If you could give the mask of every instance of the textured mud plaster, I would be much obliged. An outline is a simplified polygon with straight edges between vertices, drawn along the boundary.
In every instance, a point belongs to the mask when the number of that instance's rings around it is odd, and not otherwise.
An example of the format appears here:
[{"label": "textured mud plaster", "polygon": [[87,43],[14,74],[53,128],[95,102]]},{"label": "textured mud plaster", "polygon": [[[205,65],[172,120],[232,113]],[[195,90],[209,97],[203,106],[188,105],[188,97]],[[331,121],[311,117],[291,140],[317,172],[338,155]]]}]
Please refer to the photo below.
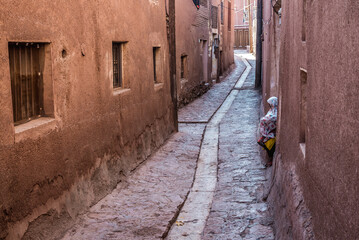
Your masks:
[{"label": "textured mud plaster", "polygon": [[275,158],[272,170],[272,175],[271,190],[268,199],[270,206],[270,210],[275,219],[274,223],[275,235],[276,239],[301,239],[310,240],[315,239],[312,224],[312,218],[303,196],[303,190],[299,180],[298,174],[296,172],[294,167],[284,163],[280,154],[277,154]]},{"label": "textured mud plaster", "polygon": [[[93,204],[112,189],[133,169],[150,155],[173,131],[172,106],[170,93],[168,51],[164,2],[158,0],[158,5],[136,1],[109,1],[101,2],[97,0],[81,1],[48,1],[44,0],[28,2],[0,0],[1,7],[0,38],[0,180],[0,238],[20,238],[28,229],[27,238],[38,231],[39,237],[43,234],[36,221],[48,222],[49,226],[47,232],[63,218],[73,217]],[[51,65],[51,77],[53,92],[53,104],[54,112],[51,116],[51,127],[34,137],[25,130],[19,139],[13,123],[12,102],[8,47],[8,41],[37,42],[47,42],[51,54],[45,61]],[[122,92],[113,89],[112,42],[126,42],[123,57],[123,75],[124,87]],[[153,46],[160,47],[161,71],[161,86],[155,88],[153,76]],[[145,42],[142,36],[148,36]]]},{"label": "textured mud plaster", "polygon": [[[359,32],[359,1],[342,1],[329,4],[323,0],[310,1],[282,1],[282,13],[279,84],[281,102],[280,111],[280,152],[285,163],[285,170],[293,167],[298,177],[306,204],[311,213],[314,232],[317,239],[356,239],[359,231],[359,215],[354,213],[359,212],[358,197],[358,162],[355,156],[359,154],[357,131],[359,127],[358,116],[359,112],[358,95],[359,84],[358,80],[359,68],[358,57],[359,53],[357,36]],[[305,128],[305,158],[301,149],[303,143],[300,135],[301,117],[301,69],[307,70],[306,97],[307,109],[306,113],[307,121]],[[306,36],[303,42],[303,28]],[[303,15],[305,5],[307,13]]]},{"label": "textured mud plaster", "polygon": [[[211,14],[211,1],[208,1],[206,5],[201,5],[198,11],[191,1],[176,1],[176,38],[177,70],[178,104],[182,106],[190,102],[207,91],[212,84],[211,78],[212,66],[212,59],[216,56],[212,55],[213,42]],[[234,38],[233,31],[228,31],[227,15],[224,16],[225,21],[221,28],[223,29],[221,37],[222,51],[223,59],[221,68],[222,73],[234,63],[233,48],[233,44]],[[181,79],[181,56],[187,56],[187,62],[186,77]],[[220,0],[212,1],[212,6],[219,6]]]},{"label": "textured mud plaster", "polygon": [[[76,216],[82,213],[109,193],[119,184],[126,184],[126,178],[130,173],[134,169],[154,151],[159,145],[165,141],[165,137],[169,135],[155,130],[158,126],[164,124],[166,120],[159,120],[154,124],[145,128],[145,131],[138,136],[134,142],[129,143],[123,147],[123,152],[118,156],[112,156],[108,155],[101,159],[97,159],[95,165],[88,173],[76,180],[74,185],[69,190],[64,192],[59,198],[49,200],[43,205],[33,210],[30,216],[28,216],[23,220],[13,225],[10,229],[9,239],[19,238],[24,231],[26,231],[23,239],[32,239],[38,237],[41,239],[53,239],[64,234],[69,227],[73,225]],[[43,191],[47,187],[51,187],[44,183],[34,186],[35,191]],[[48,184],[53,186],[55,181],[62,181],[62,176],[58,176],[55,180]]]},{"label": "textured mud plaster", "polygon": [[278,82],[279,82],[279,58],[281,43],[280,39],[281,35],[281,30],[280,17],[274,11],[270,1],[263,1],[263,18],[266,23],[267,24],[263,24],[263,41],[262,60],[263,64],[262,69],[263,75],[262,73],[263,78],[262,85],[263,103],[266,111],[270,110],[266,101],[273,96],[279,96]]}]

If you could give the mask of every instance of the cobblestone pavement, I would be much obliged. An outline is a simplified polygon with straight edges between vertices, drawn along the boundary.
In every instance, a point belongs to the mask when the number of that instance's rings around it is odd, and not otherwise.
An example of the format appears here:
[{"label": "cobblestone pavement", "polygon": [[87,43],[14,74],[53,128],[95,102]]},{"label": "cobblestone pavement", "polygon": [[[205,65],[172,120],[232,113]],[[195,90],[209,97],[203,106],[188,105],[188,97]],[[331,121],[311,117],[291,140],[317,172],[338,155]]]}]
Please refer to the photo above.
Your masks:
[{"label": "cobblestone pavement", "polygon": [[246,67],[244,63],[238,58],[235,58],[235,64],[236,66],[232,72],[219,84],[215,84],[208,92],[198,99],[197,99],[183,108],[179,109],[179,122],[208,122],[214,113],[221,105],[228,95],[245,69]]},{"label": "cobblestone pavement", "polygon": [[192,184],[202,136],[205,125],[189,125],[181,124],[179,133],[174,134],[159,151],[138,168],[128,179],[126,185],[120,185],[111,193],[91,208],[89,212],[80,218],[75,226],[67,232],[63,239],[82,240],[106,239],[127,240],[145,240],[160,239],[167,229],[178,208],[184,201]]},{"label": "cobblestone pavement", "polygon": [[[203,134],[207,123],[229,94],[246,67],[244,63],[237,57],[235,70],[220,84],[216,84],[203,96],[180,110],[179,117],[181,123],[179,127],[180,132],[175,134],[155,153],[129,176],[126,182],[121,184],[111,193],[91,208],[89,212],[79,218],[76,223],[62,238],[75,240],[90,239],[105,239],[134,240],[161,239],[166,236],[190,193],[196,172]],[[254,79],[254,69],[252,69],[243,87],[236,96],[232,105],[218,125],[218,179],[217,186],[213,192],[214,200],[212,204],[212,208],[208,207],[209,218],[204,225],[203,239],[235,240],[240,239],[273,239],[273,235],[270,225],[272,220],[267,214],[267,205],[261,201],[265,179],[265,170],[262,164],[255,141],[255,134],[259,117],[260,94],[253,89]],[[253,67],[254,61],[249,61]]]},{"label": "cobblestone pavement", "polygon": [[[219,145],[218,176],[218,183],[209,217],[206,224],[202,239],[207,240],[220,240],[261,239],[265,240],[274,239],[272,227],[272,219],[269,214],[267,204],[262,201],[264,186],[266,182],[266,171],[262,163],[258,147],[256,143],[256,133],[259,119],[260,93],[254,89],[254,80],[255,68],[253,68],[231,107],[220,124]],[[252,66],[255,65],[254,61],[249,61]]]}]

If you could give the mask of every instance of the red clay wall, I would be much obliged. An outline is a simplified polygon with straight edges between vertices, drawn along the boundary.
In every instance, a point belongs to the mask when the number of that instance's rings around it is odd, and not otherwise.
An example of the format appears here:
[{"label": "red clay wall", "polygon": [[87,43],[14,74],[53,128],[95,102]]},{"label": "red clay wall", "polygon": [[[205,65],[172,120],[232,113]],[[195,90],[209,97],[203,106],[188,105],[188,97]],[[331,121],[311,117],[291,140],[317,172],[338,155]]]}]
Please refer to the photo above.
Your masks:
[{"label": "red clay wall", "polygon": [[278,96],[279,91],[278,87],[279,75],[279,65],[280,43],[280,31],[281,27],[279,15],[275,13],[273,9],[270,1],[263,1],[263,27],[262,56],[262,70],[263,82],[262,86],[263,102],[266,112],[268,109],[267,99],[273,96]]},{"label": "red clay wall", "polygon": [[[314,234],[316,239],[356,239],[359,231],[359,217],[355,214],[359,211],[358,198],[358,165],[356,157],[359,153],[357,133],[359,108],[357,93],[359,89],[358,78],[359,63],[357,58],[359,54],[357,37],[359,33],[359,3],[355,1],[342,1],[338,2],[321,0],[307,1],[307,13],[303,15],[303,1],[282,1],[282,15],[280,65],[280,77],[279,81],[281,102],[280,113],[280,120],[279,149],[281,156],[278,179],[289,179],[285,176],[289,172],[293,172],[293,182],[281,182],[276,186],[277,195],[274,200],[283,198],[287,200],[295,200],[301,198],[290,196],[295,190],[296,182],[302,187],[304,197],[302,201],[307,205],[310,214],[306,217],[313,223]],[[301,81],[300,70],[307,70],[307,124],[305,130],[306,137],[304,152],[300,149],[301,101]],[[289,202],[287,211],[288,218],[298,222],[292,222],[293,239],[300,239],[304,236],[300,229],[304,229],[309,222],[300,222],[300,217],[289,206],[298,206]],[[307,16],[307,21],[304,25],[306,37],[304,42],[302,38],[303,16]],[[270,80],[266,76],[265,80],[269,84]]]},{"label": "red clay wall", "polygon": [[341,2],[318,0],[320,1],[308,2],[307,38],[308,70],[308,128],[307,133],[308,137],[307,156],[304,162],[305,192],[309,206],[312,211],[315,232],[318,239],[357,239],[359,231],[359,206],[358,173],[359,139],[357,135],[359,127],[359,104],[358,99],[359,83],[358,79],[359,73],[359,63],[358,59],[359,53],[359,1],[339,1]]},{"label": "red clay wall", "polygon": [[[209,85],[205,86],[205,83],[210,83],[211,63],[211,51],[212,40],[210,37],[211,33],[209,24],[211,9],[210,1],[207,2],[207,6],[201,4],[198,11],[192,1],[176,1],[176,39],[177,71],[177,85],[179,100],[179,104],[183,105],[188,103],[198,96],[196,95],[201,93],[201,91],[208,89]],[[181,56],[185,55],[187,56],[187,68],[188,74],[186,78],[181,79]],[[205,69],[203,61],[207,61],[207,69]],[[207,78],[205,78],[205,70],[207,73]],[[201,1],[202,4],[205,1]],[[208,60],[204,60],[205,57]]]},{"label": "red clay wall", "polygon": [[[221,25],[221,41],[220,39],[221,44],[222,58],[222,63],[221,67],[222,73],[228,69],[234,62],[234,57],[233,53],[234,45],[234,15],[235,17],[234,10],[234,1],[231,1],[231,5],[230,9],[231,13],[231,25],[229,29],[228,25],[228,21],[229,7],[228,0],[224,0],[224,24]],[[216,0],[212,1],[213,6],[214,5],[219,5],[218,9],[219,9],[220,12],[220,2],[219,0]]]},{"label": "red clay wall", "polygon": [[[221,11],[220,0],[216,0],[208,1],[206,7],[205,1],[200,1],[201,5],[198,11],[192,1],[176,1],[176,31],[177,77],[177,85],[179,100],[179,105],[183,105],[188,103],[208,89],[211,85],[212,58],[216,57],[212,53],[213,43],[211,13],[211,5],[218,7],[218,21],[221,22]],[[221,27],[221,39],[220,39],[222,55],[221,68],[222,73],[229,68],[230,65],[234,63],[233,47],[234,39],[233,29],[234,21],[234,10],[231,10],[231,30],[228,32],[228,0],[224,0],[224,23]],[[181,79],[181,56],[186,55],[188,60],[188,77],[185,79]]]},{"label": "red clay wall", "polygon": [[[0,113],[0,183],[0,237],[19,238],[26,231],[28,224],[47,212],[52,216],[66,215],[70,220],[111,190],[129,171],[135,167],[166,139],[173,130],[172,108],[169,78],[168,47],[164,1],[96,1],[18,1],[1,1],[0,42]],[[55,113],[49,123],[15,135],[21,125],[14,128],[12,106],[8,49],[8,41],[47,42],[52,56],[46,60],[51,63],[51,74]],[[124,51],[124,80],[127,91],[114,91],[112,85],[112,41],[128,41]],[[160,84],[154,85],[152,58],[152,50],[153,46],[160,47],[161,68],[160,73]]]}]

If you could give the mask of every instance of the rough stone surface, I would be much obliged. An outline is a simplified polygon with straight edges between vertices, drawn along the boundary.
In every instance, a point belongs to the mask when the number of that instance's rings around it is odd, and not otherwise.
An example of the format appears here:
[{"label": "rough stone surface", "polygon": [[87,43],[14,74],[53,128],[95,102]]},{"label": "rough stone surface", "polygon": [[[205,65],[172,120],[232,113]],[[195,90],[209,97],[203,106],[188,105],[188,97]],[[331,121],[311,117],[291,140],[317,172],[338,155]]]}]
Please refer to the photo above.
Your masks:
[{"label": "rough stone surface", "polygon": [[[266,172],[261,159],[259,149],[256,143],[256,134],[259,118],[260,95],[258,91],[254,90],[254,75],[255,69],[253,68],[250,73],[247,79],[239,93],[231,108],[223,119],[220,125],[218,182],[210,214],[203,235],[203,239],[207,240],[214,239],[218,240],[247,239],[274,239],[273,231],[271,226],[273,221],[269,213],[267,204],[262,201],[264,193],[264,185],[267,181],[266,176]],[[253,66],[254,62],[249,61]]]},{"label": "rough stone surface", "polygon": [[233,90],[213,116],[206,127],[200,151],[194,183],[187,199],[177,218],[183,224],[177,225],[173,225],[167,239],[171,240],[182,239],[198,240],[200,239],[208,217],[217,181],[218,157],[219,129],[219,124],[233,103],[238,93],[238,90]]},{"label": "rough stone surface", "polygon": [[179,122],[208,122],[212,116],[214,112],[218,109],[228,95],[230,91],[234,86],[238,79],[246,68],[245,64],[237,58],[235,60],[235,68],[228,77],[219,84],[215,84],[207,93],[200,98],[184,107],[179,110]]}]

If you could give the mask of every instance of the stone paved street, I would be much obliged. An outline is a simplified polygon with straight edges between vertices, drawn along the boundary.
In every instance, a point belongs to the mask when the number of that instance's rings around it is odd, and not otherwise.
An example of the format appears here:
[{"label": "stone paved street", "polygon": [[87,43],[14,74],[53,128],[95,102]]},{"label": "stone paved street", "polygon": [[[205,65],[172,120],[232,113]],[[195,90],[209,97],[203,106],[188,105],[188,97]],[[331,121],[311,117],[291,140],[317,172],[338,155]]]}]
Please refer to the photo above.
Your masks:
[{"label": "stone paved street", "polygon": [[[76,224],[59,238],[76,240],[87,239],[145,239],[209,239],[228,240],[247,239],[274,239],[267,204],[261,201],[266,180],[265,171],[256,142],[256,134],[259,116],[260,93],[254,89],[254,68],[249,67],[236,55],[236,65],[232,73],[203,96],[179,111],[180,132],[175,134],[152,156],[132,173],[125,183],[121,183],[114,191],[91,208],[89,212],[79,218]],[[249,74],[240,90],[234,87],[247,67]],[[186,215],[192,222],[192,230],[186,221],[180,219]],[[254,60],[249,60],[250,64],[254,67]],[[183,233],[185,228],[191,231]]]},{"label": "stone paved street", "polygon": [[[260,158],[259,149],[256,143],[256,136],[257,126],[259,119],[260,95],[258,91],[254,90],[254,77],[255,69],[253,68],[239,93],[236,98],[231,108],[221,122],[220,126],[219,147],[218,180],[217,186],[211,210],[202,239],[208,240],[261,239],[274,239],[273,232],[271,226],[272,221],[268,213],[268,209],[267,204],[262,201],[266,173],[264,167]],[[253,67],[255,61],[249,61]]]}]

